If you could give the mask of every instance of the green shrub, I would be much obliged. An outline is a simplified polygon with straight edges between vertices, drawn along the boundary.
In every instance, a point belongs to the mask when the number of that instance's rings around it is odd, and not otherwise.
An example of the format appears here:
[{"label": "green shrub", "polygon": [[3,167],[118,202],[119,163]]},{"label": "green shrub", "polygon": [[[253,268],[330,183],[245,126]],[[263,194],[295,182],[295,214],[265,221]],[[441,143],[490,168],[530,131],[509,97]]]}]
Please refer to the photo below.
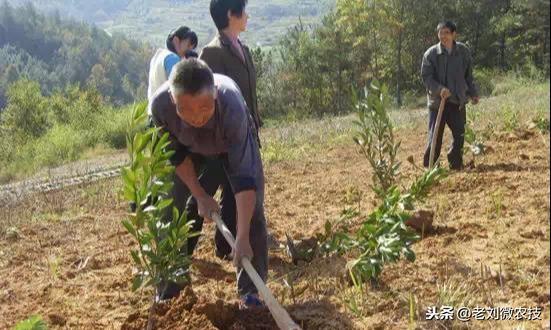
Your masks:
[{"label": "green shrub", "polygon": [[124,108],[111,108],[104,111],[96,117],[94,124],[94,131],[97,136],[97,141],[101,142],[114,149],[123,149],[126,145],[127,122],[131,109],[129,106]]},{"label": "green shrub", "polygon": [[27,147],[34,149],[35,161],[41,166],[56,166],[68,161],[73,161],[78,159],[85,148],[92,146],[87,140],[86,134],[66,125],[56,125],[44,136]]},{"label": "green shrub", "polygon": [[0,124],[0,129],[9,133],[13,139],[22,144],[30,138],[37,138],[45,134],[51,125],[48,120],[48,113],[47,100],[41,95],[40,87],[37,82],[23,79],[15,82],[8,88],[7,93],[8,103],[2,114],[2,120]]},{"label": "green shrub", "polygon": [[480,69],[473,72],[474,79],[479,89],[480,96],[487,96],[492,95],[495,88],[496,87],[494,83],[495,78],[498,74],[498,72],[494,70],[484,69]]}]

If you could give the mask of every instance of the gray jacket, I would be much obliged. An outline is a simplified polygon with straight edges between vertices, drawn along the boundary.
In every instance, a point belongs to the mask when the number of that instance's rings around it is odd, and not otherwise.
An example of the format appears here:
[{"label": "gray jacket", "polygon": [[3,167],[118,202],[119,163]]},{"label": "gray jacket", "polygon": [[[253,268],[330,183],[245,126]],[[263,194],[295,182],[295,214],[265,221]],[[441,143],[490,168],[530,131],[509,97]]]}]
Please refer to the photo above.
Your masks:
[{"label": "gray jacket", "polygon": [[214,74],[214,80],[217,91],[217,95],[214,114],[204,126],[199,128],[189,125],[178,116],[175,104],[171,100],[169,88],[169,82],[165,82],[155,93],[150,103],[153,122],[156,127],[160,127],[162,132],[168,132],[170,143],[169,148],[175,152],[171,159],[173,165],[178,166],[191,154],[196,154],[206,157],[221,157],[224,161],[224,166],[234,193],[251,189],[257,190],[257,198],[263,201],[264,178],[260,153],[256,136],[256,131],[252,117],[247,109],[245,102],[238,87],[233,80],[226,76]]},{"label": "gray jacket", "polygon": [[427,104],[430,109],[438,109],[440,101],[440,92],[443,87],[447,87],[451,91],[452,95],[448,101],[464,106],[468,102],[468,98],[478,96],[478,89],[474,82],[472,64],[472,60],[469,48],[465,44],[458,42],[454,42],[454,46],[450,55],[445,48],[439,43],[429,48],[425,53],[423,57],[421,71],[422,79],[427,91]]}]

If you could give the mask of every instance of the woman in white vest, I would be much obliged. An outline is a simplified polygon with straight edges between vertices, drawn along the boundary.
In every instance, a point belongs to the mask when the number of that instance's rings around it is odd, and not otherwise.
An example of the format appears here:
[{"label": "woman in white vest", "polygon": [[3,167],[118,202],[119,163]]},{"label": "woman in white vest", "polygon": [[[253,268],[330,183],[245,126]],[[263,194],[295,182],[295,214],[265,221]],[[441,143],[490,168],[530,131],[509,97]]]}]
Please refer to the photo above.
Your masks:
[{"label": "woman in white vest", "polygon": [[185,26],[180,26],[180,27],[170,32],[166,41],[166,48],[162,48],[158,49],[150,62],[148,92],[148,100],[150,100],[160,86],[167,81],[173,66],[183,58],[194,57],[198,57],[194,50],[197,46],[198,42],[197,34]]}]

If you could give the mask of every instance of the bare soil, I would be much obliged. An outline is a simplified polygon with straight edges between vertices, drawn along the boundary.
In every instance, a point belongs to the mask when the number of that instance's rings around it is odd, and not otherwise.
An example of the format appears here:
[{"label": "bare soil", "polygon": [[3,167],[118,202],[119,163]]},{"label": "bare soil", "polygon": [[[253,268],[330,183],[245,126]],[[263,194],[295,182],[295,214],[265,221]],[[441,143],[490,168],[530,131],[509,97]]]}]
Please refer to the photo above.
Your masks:
[{"label": "bare soil", "polygon": [[[299,262],[295,265],[285,251],[271,251],[268,285],[298,323],[305,329],[405,329],[409,327],[427,329],[461,328],[476,329],[509,329],[517,325],[529,329],[540,329],[549,323],[550,291],[549,136],[532,131],[495,134],[489,142],[490,153],[476,159],[474,166],[461,172],[454,172],[436,187],[426,203],[419,208],[434,212],[432,226],[414,246],[418,259],[413,263],[403,261],[385,268],[378,284],[365,286],[360,292],[346,281],[345,267],[348,256],[317,257],[311,263]],[[0,329],[8,328],[33,314],[40,314],[53,329],[144,329],[152,292],[148,290],[133,293],[130,288],[133,269],[129,251],[135,244],[120,223],[128,207],[120,198],[120,178],[31,196],[13,207],[0,207]],[[330,147],[322,153],[305,155],[301,160],[279,162],[266,167],[266,206],[269,228],[278,239],[284,242],[286,233],[294,239],[308,239],[323,231],[324,222],[337,220],[344,207],[358,207],[364,215],[373,209],[375,198],[369,187],[371,176],[368,164],[352,143]],[[179,298],[159,306],[156,312],[157,329],[276,329],[275,323],[267,311],[243,312],[237,309],[234,271],[230,263],[215,259],[212,242],[214,224],[208,224],[193,259],[192,284]],[[469,306],[543,307],[541,321],[502,321],[441,323],[424,321],[427,308],[449,302],[465,303]],[[399,131],[398,137],[402,140],[402,182],[405,187],[420,173],[421,157],[425,142],[424,126]],[[413,155],[413,164],[405,160]]]}]

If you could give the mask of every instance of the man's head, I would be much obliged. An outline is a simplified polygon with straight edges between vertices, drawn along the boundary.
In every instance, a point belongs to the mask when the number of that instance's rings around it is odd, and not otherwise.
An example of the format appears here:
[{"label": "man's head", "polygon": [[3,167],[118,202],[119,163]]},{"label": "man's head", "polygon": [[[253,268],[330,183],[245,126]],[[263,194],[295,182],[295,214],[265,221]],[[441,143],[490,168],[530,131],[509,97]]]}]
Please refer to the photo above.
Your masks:
[{"label": "man's head", "polygon": [[437,26],[437,30],[436,28],[440,42],[447,48],[451,48],[452,47],[457,35],[457,27],[455,23],[451,21],[442,21],[444,22],[440,22]]},{"label": "man's head", "polygon": [[242,32],[246,30],[248,15],[245,10],[247,4],[247,0],[211,0],[210,9],[211,16],[218,30],[230,29],[237,32]]},{"label": "man's head", "polygon": [[191,31],[188,27],[184,26],[180,26],[180,27],[170,32],[167,38],[166,43],[167,48],[172,52],[177,54],[181,57],[184,58],[187,51],[192,50],[196,48],[198,43],[198,38],[195,32]]},{"label": "man's head", "polygon": [[202,127],[210,120],[214,113],[215,109],[216,89],[214,83],[213,73],[204,61],[195,58],[191,58],[182,61],[175,65],[169,77],[169,83],[172,102],[176,105],[177,114],[180,118],[193,127]]}]

